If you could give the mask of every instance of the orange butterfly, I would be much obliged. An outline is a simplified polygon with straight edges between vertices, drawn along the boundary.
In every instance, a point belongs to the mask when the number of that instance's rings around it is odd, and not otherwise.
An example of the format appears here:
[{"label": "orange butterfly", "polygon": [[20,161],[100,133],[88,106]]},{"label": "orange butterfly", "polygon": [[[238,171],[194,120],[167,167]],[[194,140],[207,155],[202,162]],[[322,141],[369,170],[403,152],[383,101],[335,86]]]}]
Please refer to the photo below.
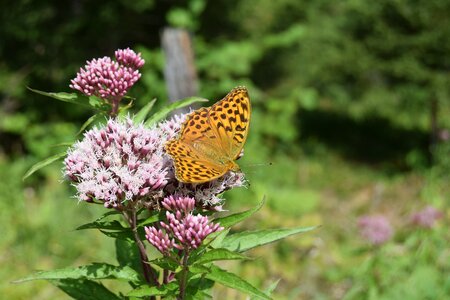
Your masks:
[{"label": "orange butterfly", "polygon": [[221,100],[212,106],[207,108],[201,108],[189,114],[186,120],[183,124],[180,135],[177,139],[170,140],[166,145],[165,149],[173,158],[175,165],[176,176],[179,181],[186,183],[204,183],[218,178],[230,171],[239,171],[240,169],[235,160],[239,157],[242,150],[248,134],[251,111],[251,107],[247,89],[244,87],[237,87],[232,90]]}]

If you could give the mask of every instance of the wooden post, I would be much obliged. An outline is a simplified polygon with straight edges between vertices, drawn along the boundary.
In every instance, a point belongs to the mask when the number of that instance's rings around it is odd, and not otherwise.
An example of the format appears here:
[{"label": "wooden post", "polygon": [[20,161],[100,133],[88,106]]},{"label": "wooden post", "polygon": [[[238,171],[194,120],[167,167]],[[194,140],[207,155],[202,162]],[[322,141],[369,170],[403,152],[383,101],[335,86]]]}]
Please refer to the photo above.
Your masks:
[{"label": "wooden post", "polygon": [[[173,102],[180,99],[198,95],[198,83],[196,70],[194,62],[194,55],[190,36],[187,30],[172,28],[164,28],[162,35],[162,47],[165,57],[165,67],[164,74],[170,102]],[[188,112],[190,108],[183,108],[185,109],[178,110],[174,113]]]}]

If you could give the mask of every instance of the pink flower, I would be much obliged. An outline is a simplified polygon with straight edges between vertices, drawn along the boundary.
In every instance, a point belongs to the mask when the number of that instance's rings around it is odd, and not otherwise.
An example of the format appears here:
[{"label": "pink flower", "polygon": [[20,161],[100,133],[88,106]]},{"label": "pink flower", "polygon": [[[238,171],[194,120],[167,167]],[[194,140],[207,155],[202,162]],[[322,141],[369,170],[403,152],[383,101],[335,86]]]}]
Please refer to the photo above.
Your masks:
[{"label": "pink flower", "polygon": [[140,69],[145,63],[145,61],[141,58],[141,54],[140,53],[136,54],[134,51],[129,48],[125,49],[119,49],[115,51],[115,55],[117,62],[124,66],[130,67],[134,69]]},{"label": "pink flower", "polygon": [[[195,215],[192,212],[194,208],[195,201],[193,198],[178,196],[169,196],[162,201],[163,207],[167,209],[166,214],[167,221],[158,224],[164,229],[165,233],[153,226],[144,228],[148,234],[147,238],[151,244],[157,248],[162,254],[167,255],[167,250],[164,246],[168,244],[167,240],[172,242],[170,245],[174,248],[181,250],[186,250],[195,249],[199,247],[207,236],[214,232],[224,230],[219,224],[211,223],[207,217],[199,214]],[[165,241],[163,246],[161,241]]]},{"label": "pink flower", "polygon": [[174,245],[173,239],[171,240],[168,235],[161,230],[157,230],[156,228],[152,227],[144,227],[146,234],[146,239],[156,248],[162,253],[167,255],[172,249],[173,249]]},{"label": "pink flower", "polygon": [[392,237],[393,233],[392,228],[388,219],[381,215],[376,215],[372,216],[364,216],[358,219],[358,224],[361,236],[365,239],[372,244],[377,245],[382,244],[386,242]]},{"label": "pink flower", "polygon": [[116,57],[117,61],[113,61],[110,57],[106,57],[95,59],[88,61],[85,67],[80,69],[75,78],[71,80],[70,87],[83,93],[88,96],[94,95],[112,102],[118,102],[139,79],[141,76],[138,69],[145,63],[141,56],[128,48],[124,50],[116,50]]},{"label": "pink flower", "polygon": [[427,206],[422,210],[415,213],[411,216],[411,219],[413,223],[421,227],[428,228],[432,228],[435,224],[437,220],[443,217],[443,213],[432,206]]},{"label": "pink flower", "polygon": [[163,200],[162,204],[165,209],[169,211],[181,211],[186,215],[193,211],[195,207],[195,199],[187,197],[172,196],[172,195],[167,197]]},{"label": "pink flower", "polygon": [[64,173],[77,189],[79,199],[87,201],[97,200],[104,202],[105,206],[119,208],[127,201],[134,201],[151,198],[153,194],[159,194],[158,190],[162,190],[168,181],[167,159],[164,154],[158,129],[146,129],[143,125],[135,126],[130,119],[121,121],[111,119],[104,128],[95,128],[86,132],[83,140],[75,144],[64,161],[65,165]]}]

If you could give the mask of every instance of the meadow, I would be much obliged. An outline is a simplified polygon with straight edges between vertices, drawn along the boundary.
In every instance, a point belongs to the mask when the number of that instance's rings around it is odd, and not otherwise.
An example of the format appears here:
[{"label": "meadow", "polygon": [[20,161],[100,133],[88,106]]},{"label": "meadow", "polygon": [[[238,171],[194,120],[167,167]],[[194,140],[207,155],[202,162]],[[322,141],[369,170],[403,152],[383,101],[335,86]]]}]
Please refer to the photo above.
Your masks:
[{"label": "meadow", "polygon": [[[160,45],[160,32],[165,26],[187,29],[191,34],[199,87],[197,95],[215,102],[237,85],[247,85],[253,107],[250,130],[243,157],[238,161],[248,180],[247,186],[224,193],[224,207],[229,213],[249,209],[265,199],[263,209],[234,230],[321,225],[316,230],[250,251],[256,259],[242,263],[223,263],[224,267],[240,274],[256,286],[264,288],[279,280],[273,299],[450,299],[450,217],[450,102],[448,1],[340,1],[225,1],[188,0],[164,2],[141,0],[128,3],[120,1],[72,2],[68,11],[60,2],[47,0],[36,3],[21,0],[4,11],[0,21],[0,84],[0,214],[4,229],[0,239],[0,292],[5,299],[70,299],[66,294],[44,280],[17,284],[10,283],[35,271],[81,265],[96,261],[114,264],[116,260],[112,242],[95,230],[75,231],[80,224],[95,220],[106,208],[74,199],[75,190],[63,177],[61,160],[49,165],[22,181],[23,176],[33,164],[61,151],[61,144],[81,139],[77,131],[91,114],[90,110],[49,99],[30,91],[26,87],[47,91],[71,91],[68,84],[86,60],[112,54],[115,49],[129,47],[141,53],[146,62],[140,80],[130,92],[137,110],[156,97],[155,110],[169,104],[164,75],[165,58]],[[375,242],[363,233],[361,219],[365,216],[381,216],[390,232],[381,242]],[[246,299],[244,295],[216,285],[212,293],[214,299]],[[435,210],[425,221],[419,217],[428,208]]]}]

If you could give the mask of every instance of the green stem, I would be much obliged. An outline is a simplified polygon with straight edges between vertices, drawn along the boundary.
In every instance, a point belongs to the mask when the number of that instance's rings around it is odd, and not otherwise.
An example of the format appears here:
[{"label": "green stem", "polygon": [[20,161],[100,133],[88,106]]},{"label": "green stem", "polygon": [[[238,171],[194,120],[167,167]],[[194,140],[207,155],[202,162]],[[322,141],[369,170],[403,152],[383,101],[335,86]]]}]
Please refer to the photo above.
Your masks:
[{"label": "green stem", "polygon": [[183,258],[182,263],[182,271],[180,281],[180,296],[177,298],[180,300],[184,300],[186,295],[186,289],[188,270],[188,259],[189,255],[187,249],[185,249]]},{"label": "green stem", "polygon": [[124,212],[124,217],[128,222],[132,230],[134,239],[137,245],[139,250],[144,277],[147,283],[151,285],[152,284],[156,286],[160,285],[157,277],[152,267],[148,263],[148,257],[146,253],[144,244],[140,239],[137,230],[137,216],[135,208],[130,212],[131,216],[126,212]]}]

